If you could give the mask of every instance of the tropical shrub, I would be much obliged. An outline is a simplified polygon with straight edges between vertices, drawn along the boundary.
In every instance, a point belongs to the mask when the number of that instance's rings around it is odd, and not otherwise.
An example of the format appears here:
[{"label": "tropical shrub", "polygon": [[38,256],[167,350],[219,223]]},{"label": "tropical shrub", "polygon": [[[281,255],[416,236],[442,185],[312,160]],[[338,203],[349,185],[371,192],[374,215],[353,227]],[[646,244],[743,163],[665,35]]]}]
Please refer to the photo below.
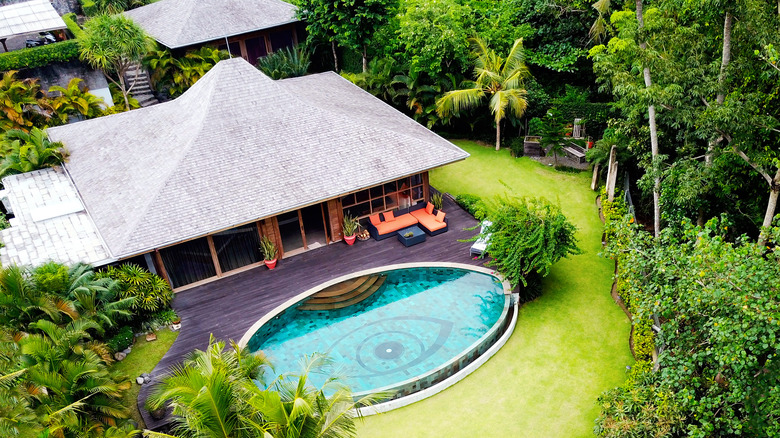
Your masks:
[{"label": "tropical shrub", "polygon": [[47,119],[36,108],[47,108],[44,100],[39,98],[40,92],[40,86],[37,79],[16,79],[16,71],[5,71],[0,82],[0,132],[14,129],[29,130],[33,125],[40,126]]},{"label": "tropical shrub", "polygon": [[8,151],[0,165],[0,176],[23,173],[55,166],[61,164],[68,155],[62,143],[50,141],[45,131],[35,127],[29,133],[21,130],[14,129],[6,131],[0,138],[0,149]]},{"label": "tropical shrub", "polygon": [[[644,436],[773,436],[779,434],[780,398],[774,395],[780,392],[780,367],[774,359],[778,353],[777,340],[780,336],[780,262],[780,255],[770,241],[770,248],[754,243],[744,236],[728,239],[728,221],[712,219],[703,228],[686,221],[666,227],[657,239],[634,224],[623,222],[616,230],[617,237],[607,246],[606,255],[622,260],[619,275],[633,300],[636,333],[655,314],[660,322],[660,332],[655,342],[662,342],[655,373],[643,361],[642,368],[625,387],[607,392],[602,397],[602,412],[595,430],[603,437]],[[639,359],[646,359],[651,343],[635,339],[635,348]]]},{"label": "tropical shrub", "polygon": [[116,335],[113,336],[106,341],[106,346],[113,352],[119,352],[126,349],[133,344],[134,336],[132,327],[128,326],[124,326],[119,329]]},{"label": "tropical shrub", "polygon": [[509,141],[509,148],[511,153],[513,157],[522,157],[524,154],[524,137],[512,137]]},{"label": "tropical shrub", "polygon": [[133,300],[131,307],[134,310],[147,315],[160,311],[169,307],[173,297],[173,292],[167,282],[162,278],[135,264],[124,264],[117,267],[111,266],[97,274],[97,278],[109,278],[117,281],[120,295],[124,298],[129,298]]},{"label": "tropical shrub", "polygon": [[161,92],[167,92],[172,98],[182,94],[193,85],[215,65],[220,61],[230,57],[227,51],[209,47],[203,47],[199,49],[187,52],[183,57],[177,58],[173,57],[169,50],[161,50],[151,51],[143,58],[143,63],[151,72],[150,78],[155,88]]},{"label": "tropical shrub", "polygon": [[464,209],[477,219],[481,219],[485,214],[484,205],[480,197],[476,195],[467,194],[456,195],[455,202]]},{"label": "tropical shrub", "polygon": [[69,82],[67,87],[55,86],[51,87],[48,92],[49,104],[54,112],[53,118],[57,120],[61,123],[67,123],[70,117],[74,117],[88,119],[103,115],[103,110],[105,106],[103,99],[94,95],[89,92],[89,87],[80,85],[83,81],[79,78],[73,78]]},{"label": "tropical shrub", "polygon": [[79,39],[83,34],[83,30],[77,21],[76,14],[74,13],[69,13],[62,16],[62,18],[66,25],[69,31],[70,31],[74,38]]},{"label": "tropical shrub", "polygon": [[51,44],[18,50],[0,54],[0,71],[18,70],[24,68],[31,68],[42,67],[55,62],[67,62],[78,58],[79,54],[79,43],[75,40],[68,40]]},{"label": "tropical shrub", "polygon": [[269,77],[276,80],[286,78],[303,76],[307,74],[310,64],[310,53],[302,46],[290,47],[284,48],[257,60],[256,67]]},{"label": "tropical shrub", "polygon": [[430,198],[431,202],[437,210],[441,210],[443,207],[443,198],[442,194],[438,192],[435,192],[431,194]]},{"label": "tropical shrub", "polygon": [[497,199],[489,208],[487,218],[492,224],[482,230],[482,233],[474,238],[489,237],[486,251],[493,259],[486,264],[495,267],[514,286],[521,284],[527,287],[529,275],[536,273],[543,277],[547,275],[551,266],[563,257],[580,253],[575,235],[577,229],[562,213],[559,207],[543,199],[512,197],[505,196]]}]

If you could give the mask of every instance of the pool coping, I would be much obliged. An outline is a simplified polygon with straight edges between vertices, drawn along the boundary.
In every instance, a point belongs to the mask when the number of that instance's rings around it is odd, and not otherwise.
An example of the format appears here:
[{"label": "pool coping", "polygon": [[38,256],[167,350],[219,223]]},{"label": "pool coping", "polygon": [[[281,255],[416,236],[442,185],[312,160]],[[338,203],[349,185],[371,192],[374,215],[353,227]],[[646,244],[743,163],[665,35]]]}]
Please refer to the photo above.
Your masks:
[{"label": "pool coping", "polygon": [[340,276],[309,289],[289,299],[275,308],[251,326],[240,339],[238,345],[244,349],[258,329],[295,304],[325,288],[356,277],[400,269],[429,267],[438,268],[457,268],[491,275],[501,281],[504,293],[509,301],[508,306],[512,311],[512,319],[498,339],[481,355],[454,374],[429,387],[405,396],[374,405],[356,409],[359,416],[367,416],[390,411],[416,402],[432,396],[448,388],[463,379],[489,360],[508,340],[515,328],[518,314],[518,302],[517,295],[513,293],[511,285],[504,277],[494,270],[482,267],[458,263],[444,262],[415,262],[389,265],[363,270]]},{"label": "pool coping", "polygon": [[269,312],[252,325],[245,333],[237,344],[242,348],[246,347],[254,334],[259,328],[280,314],[285,310],[295,304],[321,290],[352,278],[393,270],[408,268],[436,267],[465,269],[491,275],[501,280],[505,295],[512,295],[512,288],[510,283],[497,272],[491,269],[458,263],[442,262],[415,262],[409,263],[394,264],[363,270],[340,276],[311,288],[289,299]]}]

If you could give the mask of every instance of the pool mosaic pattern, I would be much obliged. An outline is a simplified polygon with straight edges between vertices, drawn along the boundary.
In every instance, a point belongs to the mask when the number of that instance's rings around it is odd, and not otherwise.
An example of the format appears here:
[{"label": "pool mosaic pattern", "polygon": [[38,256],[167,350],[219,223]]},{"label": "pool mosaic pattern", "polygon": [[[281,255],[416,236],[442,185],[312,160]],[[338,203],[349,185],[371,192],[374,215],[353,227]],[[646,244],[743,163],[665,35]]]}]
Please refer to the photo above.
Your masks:
[{"label": "pool mosaic pattern", "polygon": [[363,302],[335,311],[304,311],[292,306],[261,327],[247,343],[251,351],[263,350],[274,365],[277,373],[296,372],[300,357],[316,352],[327,353],[348,377],[346,381],[355,393],[373,391],[394,386],[404,381],[427,374],[462,354],[491,328],[501,318],[505,302],[502,284],[493,276],[464,269],[450,268],[408,268],[386,272],[387,279],[380,289]]}]

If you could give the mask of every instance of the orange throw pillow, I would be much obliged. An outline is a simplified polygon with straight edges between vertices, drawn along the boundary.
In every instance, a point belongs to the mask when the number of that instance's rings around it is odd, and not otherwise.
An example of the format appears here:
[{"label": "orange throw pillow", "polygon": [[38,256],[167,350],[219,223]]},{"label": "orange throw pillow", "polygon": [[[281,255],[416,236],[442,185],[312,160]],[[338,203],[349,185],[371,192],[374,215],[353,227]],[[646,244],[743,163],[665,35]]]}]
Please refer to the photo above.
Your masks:
[{"label": "orange throw pillow", "polygon": [[444,212],[440,211],[436,214],[435,219],[436,221],[442,223],[444,222],[445,214]]},{"label": "orange throw pillow", "polygon": [[388,211],[383,213],[385,221],[388,222],[396,220],[392,211]]},{"label": "orange throw pillow", "polygon": [[375,226],[379,225],[381,222],[381,220],[379,214],[376,214],[369,217],[371,224]]},{"label": "orange throw pillow", "polygon": [[426,213],[432,216],[434,207],[432,203],[428,202],[425,208]]}]

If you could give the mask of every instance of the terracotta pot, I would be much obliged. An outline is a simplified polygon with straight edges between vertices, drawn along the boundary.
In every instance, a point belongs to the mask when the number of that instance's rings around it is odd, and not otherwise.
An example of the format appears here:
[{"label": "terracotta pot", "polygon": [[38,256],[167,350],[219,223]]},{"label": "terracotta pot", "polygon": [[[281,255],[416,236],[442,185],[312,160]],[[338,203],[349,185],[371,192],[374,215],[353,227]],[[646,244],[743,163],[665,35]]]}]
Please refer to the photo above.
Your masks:
[{"label": "terracotta pot", "polygon": [[268,268],[269,270],[273,270],[276,266],[277,262],[277,259],[272,259],[274,260],[264,260],[264,262]]},{"label": "terracotta pot", "polygon": [[356,235],[352,234],[354,235],[349,236],[345,236],[344,239],[348,245],[353,245],[356,239]]}]

